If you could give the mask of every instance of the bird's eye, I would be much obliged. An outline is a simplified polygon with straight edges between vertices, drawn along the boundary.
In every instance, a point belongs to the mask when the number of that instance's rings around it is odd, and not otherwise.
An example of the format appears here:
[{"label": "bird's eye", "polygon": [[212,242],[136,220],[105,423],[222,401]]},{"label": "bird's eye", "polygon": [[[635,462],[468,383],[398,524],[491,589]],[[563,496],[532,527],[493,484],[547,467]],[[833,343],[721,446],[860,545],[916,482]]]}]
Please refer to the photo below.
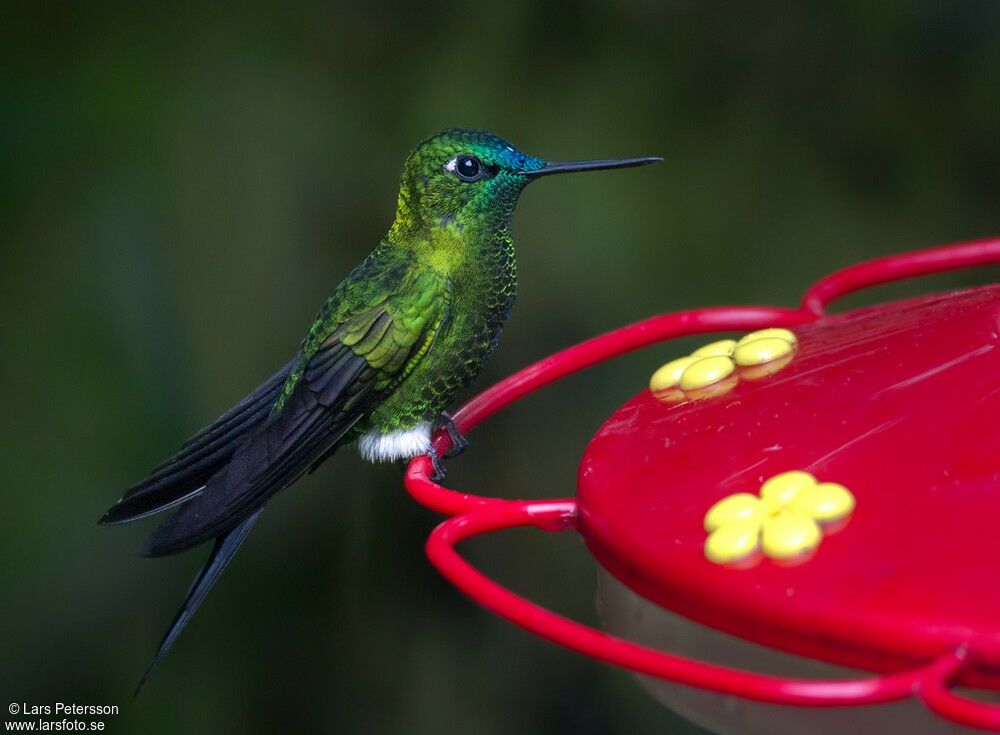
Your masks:
[{"label": "bird's eye", "polygon": [[461,155],[452,159],[446,164],[445,169],[453,173],[461,180],[466,182],[470,182],[478,180],[484,176],[485,168],[477,158],[469,155]]}]

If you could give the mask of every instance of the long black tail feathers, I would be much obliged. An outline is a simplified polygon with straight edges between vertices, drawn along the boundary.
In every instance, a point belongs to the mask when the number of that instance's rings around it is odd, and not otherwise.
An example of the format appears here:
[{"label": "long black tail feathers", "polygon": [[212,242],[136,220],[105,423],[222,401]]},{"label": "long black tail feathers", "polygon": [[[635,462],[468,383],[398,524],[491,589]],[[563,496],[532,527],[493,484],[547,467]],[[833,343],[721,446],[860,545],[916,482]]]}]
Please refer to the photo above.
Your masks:
[{"label": "long black tail feathers", "polygon": [[213,549],[206,562],[196,577],[180,609],[171,623],[149,666],[138,683],[133,696],[137,696],[145,684],[196,612],[251,530],[264,508],[260,508],[250,515],[229,531],[217,537]]}]

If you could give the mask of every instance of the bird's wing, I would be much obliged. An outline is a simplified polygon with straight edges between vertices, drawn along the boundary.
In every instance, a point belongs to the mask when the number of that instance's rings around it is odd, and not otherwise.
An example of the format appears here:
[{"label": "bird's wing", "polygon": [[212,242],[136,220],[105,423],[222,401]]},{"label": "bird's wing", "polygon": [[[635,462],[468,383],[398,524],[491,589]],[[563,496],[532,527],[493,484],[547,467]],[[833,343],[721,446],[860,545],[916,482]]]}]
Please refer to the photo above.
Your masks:
[{"label": "bird's wing", "polygon": [[229,463],[209,479],[204,490],[155,530],[148,547],[149,555],[173,554],[226,532],[263,505],[275,493],[289,485],[350,432],[357,422],[385,395],[401,382],[426,354],[448,316],[451,293],[447,281],[433,272],[417,274],[404,273],[400,283],[377,304],[356,308],[338,306],[327,310],[333,317],[325,328],[313,329],[303,348],[305,357],[286,382],[274,412],[233,455]]},{"label": "bird's wing", "polygon": [[122,498],[101,518],[101,523],[113,524],[136,520],[175,506],[190,499],[201,492],[207,480],[229,461],[236,449],[267,419],[280,395],[283,386],[300,359],[296,357],[230,410],[188,440],[177,454],[152,470],[149,476],[126,491]]}]

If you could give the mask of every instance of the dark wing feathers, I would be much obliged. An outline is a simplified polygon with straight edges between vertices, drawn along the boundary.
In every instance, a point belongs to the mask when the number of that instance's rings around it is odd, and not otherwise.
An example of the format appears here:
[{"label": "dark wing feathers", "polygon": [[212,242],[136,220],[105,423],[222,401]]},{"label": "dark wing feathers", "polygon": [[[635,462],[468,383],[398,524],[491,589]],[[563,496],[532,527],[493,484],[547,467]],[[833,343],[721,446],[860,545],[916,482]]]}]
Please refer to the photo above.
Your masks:
[{"label": "dark wing feathers", "polygon": [[184,443],[178,453],[154,469],[147,478],[129,489],[100,521],[107,524],[121,523],[141,518],[174,506],[189,499],[199,492],[207,480],[221,468],[252,432],[266,420],[297,360],[291,361],[230,410]]},{"label": "dark wing feathers", "polygon": [[[235,452],[228,464],[210,479],[204,492],[191,500],[155,530],[146,553],[156,556],[179,552],[225,532],[235,523],[264,504],[273,494],[292,482],[307,469],[318,456],[329,449],[362,415],[349,416],[321,404],[324,396],[313,391],[303,377],[299,382],[280,410]],[[353,380],[363,368],[364,357],[357,357],[341,364],[340,375],[328,384],[326,390]]]},{"label": "dark wing feathers", "polygon": [[[182,507],[155,530],[147,550],[152,555],[175,553],[214,537],[215,546],[139,684],[139,689],[180,634],[253,526],[267,500],[307,470],[311,471],[334,452],[339,442],[348,434],[378,400],[402,381],[426,354],[449,314],[450,292],[447,283],[431,272],[411,276],[400,263],[381,274],[373,273],[375,258],[370,257],[326,304],[303,345],[300,355],[218,420],[184,444],[179,453],[155,469],[147,479],[130,489],[102,520],[107,523],[131,520],[183,503]],[[353,309],[351,302],[368,304],[364,309]],[[381,288],[381,297],[372,295]]]},{"label": "dark wing feathers", "polygon": [[268,499],[328,456],[372,406],[404,377],[425,354],[447,314],[450,297],[445,281],[421,279],[420,287],[434,287],[438,298],[428,299],[425,293],[410,301],[404,292],[374,307],[348,316],[332,327],[331,333],[308,353],[284,401],[233,453],[227,464],[208,480],[205,488],[155,531],[148,547],[148,553],[155,556],[178,552],[226,532],[261,507]]}]

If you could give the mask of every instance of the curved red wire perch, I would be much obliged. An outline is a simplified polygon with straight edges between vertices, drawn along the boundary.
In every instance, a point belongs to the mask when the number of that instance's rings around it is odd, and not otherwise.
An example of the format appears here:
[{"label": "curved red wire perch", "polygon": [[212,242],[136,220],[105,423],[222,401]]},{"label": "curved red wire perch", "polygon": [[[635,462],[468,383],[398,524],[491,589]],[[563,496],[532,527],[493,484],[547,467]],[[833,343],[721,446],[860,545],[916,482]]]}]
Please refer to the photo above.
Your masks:
[{"label": "curved red wire perch", "polygon": [[[801,311],[774,307],[719,307],[679,312],[653,317],[595,337],[560,351],[529,366],[506,378],[475,397],[452,417],[458,429],[465,434],[488,417],[532,392],[564,377],[611,358],[669,338],[712,331],[749,330],[770,326],[794,326],[816,318]],[[430,481],[430,460],[425,456],[413,460],[405,478],[406,489],[419,503],[438,512],[451,515],[505,501],[451,491]],[[435,448],[441,454],[451,446],[446,432],[439,432],[435,439]]]},{"label": "curved red wire perch", "polygon": [[[1000,731],[1000,707],[959,697],[949,689],[969,665],[972,657],[964,647],[912,671],[850,680],[798,680],[767,676],[699,662],[641,646],[574,622],[522,598],[481,574],[455,551],[456,543],[476,535],[519,526],[533,526],[551,531],[575,529],[577,508],[573,500],[515,501],[471,495],[448,489],[430,480],[431,464],[427,456],[413,459],[404,477],[408,493],[425,507],[454,517],[440,524],[429,537],[426,548],[431,563],[460,590],[491,611],[540,636],[607,663],[674,682],[761,701],[804,706],[848,706],[890,701],[916,695],[938,715],[965,725]],[[953,245],[882,258],[847,268],[823,278],[806,291],[799,309],[748,306],[699,309],[656,316],[599,336],[556,353],[512,375],[475,397],[453,417],[460,431],[467,432],[494,413],[549,383],[621,354],[674,337],[709,332],[797,326],[820,318],[832,300],[869,286],[940,271],[1000,262],[1000,238]],[[447,434],[440,432],[435,438],[435,449],[443,453],[449,445]]]}]

